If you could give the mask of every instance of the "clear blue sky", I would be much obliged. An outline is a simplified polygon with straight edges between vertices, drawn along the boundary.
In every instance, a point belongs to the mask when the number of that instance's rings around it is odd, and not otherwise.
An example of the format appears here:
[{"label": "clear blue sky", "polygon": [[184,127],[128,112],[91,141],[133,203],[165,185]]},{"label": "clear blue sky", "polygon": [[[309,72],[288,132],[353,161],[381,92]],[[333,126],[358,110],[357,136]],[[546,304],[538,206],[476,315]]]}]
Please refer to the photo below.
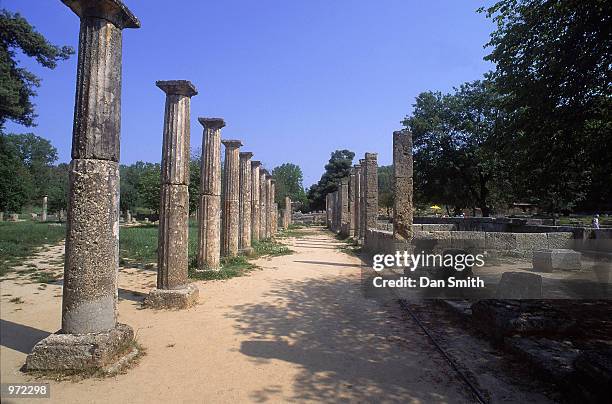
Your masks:
[{"label": "clear blue sky", "polygon": [[[250,151],[270,169],[288,161],[302,166],[305,187],[318,180],[332,150],[348,148],[361,157],[365,151],[379,152],[379,164],[390,164],[392,131],[399,129],[402,118],[411,112],[416,94],[428,90],[448,91],[464,82],[480,78],[492,66],[481,59],[489,52],[483,48],[494,25],[482,15],[474,12],[483,2],[447,0],[443,1],[391,0],[179,0],[125,0],[126,4],[142,22],[142,29],[124,31],[121,154],[121,162],[160,161],[165,94],[154,85],[156,80],[189,79],[196,85],[199,95],[192,98],[192,147],[200,147],[202,129],[196,118],[200,116],[224,117],[226,124],[221,137],[242,139],[244,151]],[[22,64],[43,79],[36,98],[37,127],[26,128],[8,122],[6,131],[19,133],[31,131],[50,140],[59,152],[60,161],[69,162],[70,153],[77,59],[75,55],[52,70],[44,69],[28,58],[21,56]],[[78,17],[58,0],[0,0],[1,6],[20,13],[54,44],[78,47]]]}]

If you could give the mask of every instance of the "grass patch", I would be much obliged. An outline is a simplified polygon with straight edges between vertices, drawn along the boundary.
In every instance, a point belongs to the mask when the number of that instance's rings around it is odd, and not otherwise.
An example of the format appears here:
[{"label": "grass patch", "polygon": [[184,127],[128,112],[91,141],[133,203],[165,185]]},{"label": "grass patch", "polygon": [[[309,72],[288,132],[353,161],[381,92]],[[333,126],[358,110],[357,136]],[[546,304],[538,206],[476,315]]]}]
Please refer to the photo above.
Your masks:
[{"label": "grass patch", "polygon": [[66,226],[51,226],[47,223],[31,222],[0,222],[0,276],[4,275],[10,271],[25,258],[33,254],[35,250],[45,244],[56,244],[65,238]]},{"label": "grass patch", "polygon": [[243,276],[257,267],[257,266],[249,262],[246,256],[238,256],[234,257],[221,259],[221,268],[218,270],[196,271],[197,264],[196,260],[192,260],[189,269],[189,277],[193,279],[204,280],[222,280],[229,279],[234,277]]},{"label": "grass patch", "polygon": [[56,276],[49,272],[40,271],[42,272],[35,272],[30,275],[30,278],[33,282],[47,284],[55,282],[57,279],[61,278],[61,274],[60,276]]},{"label": "grass patch", "polygon": [[349,255],[354,256],[358,256],[362,251],[362,246],[357,243],[359,242],[351,237],[337,238],[337,239],[342,241],[346,244],[338,247],[338,250]]},{"label": "grass patch", "polygon": [[252,243],[253,251],[252,257],[257,258],[265,256],[278,256],[289,255],[295,252],[289,248],[285,245],[272,239],[266,239],[264,240],[255,241]]}]

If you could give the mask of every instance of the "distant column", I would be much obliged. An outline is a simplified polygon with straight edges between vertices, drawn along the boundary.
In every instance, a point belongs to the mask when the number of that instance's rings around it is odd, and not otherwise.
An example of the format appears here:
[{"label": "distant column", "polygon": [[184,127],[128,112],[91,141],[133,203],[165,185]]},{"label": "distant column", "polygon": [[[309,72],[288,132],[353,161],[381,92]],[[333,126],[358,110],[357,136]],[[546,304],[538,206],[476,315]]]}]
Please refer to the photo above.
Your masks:
[{"label": "distant column", "polygon": [[268,176],[267,171],[264,169],[260,171],[260,225],[259,230],[260,236],[258,237],[262,240],[268,237],[266,233],[268,216],[268,180],[267,182]]},{"label": "distant column", "polygon": [[377,153],[366,153],[365,156],[365,222],[366,229],[365,238],[367,244],[367,229],[376,229],[377,225],[378,209],[378,187],[377,164]]},{"label": "distant column", "polygon": [[349,186],[349,177],[345,177],[341,179],[340,189],[339,187],[340,207],[339,205],[341,219],[340,226],[340,233],[344,236],[348,236],[349,220],[349,194],[348,190]]},{"label": "distant column", "polygon": [[341,212],[340,205],[341,207],[340,195],[340,191],[336,190],[333,195],[334,195],[333,199],[334,211],[334,232],[338,233],[339,231],[340,233],[341,221]]},{"label": "distant column", "polygon": [[221,255],[225,257],[235,257],[238,253],[239,247],[239,153],[239,149],[242,145],[241,140],[222,140],[222,143],[225,147],[225,152],[222,203],[223,204],[222,217],[221,248]]},{"label": "distant column", "polygon": [[352,218],[354,226],[353,237],[356,240],[358,240],[360,236],[360,227],[361,221],[360,214],[361,200],[360,202],[361,190],[361,177],[362,173],[361,166],[358,164],[354,166],[355,177],[354,186],[352,192],[351,190],[354,200],[354,210],[352,213]]},{"label": "distant column", "polygon": [[359,164],[361,168],[360,184],[359,213],[359,220],[360,224],[359,227],[359,239],[362,244],[365,238],[366,227],[365,190],[365,173],[366,169],[365,164],[365,159],[360,159]]},{"label": "distant column", "polygon": [[266,217],[265,228],[265,238],[270,238],[272,234],[271,235],[272,221],[272,216],[271,212],[272,208],[272,201],[271,197],[272,193],[272,179],[271,175],[267,174],[266,177],[266,190],[265,213]]},{"label": "distant column", "polygon": [[41,222],[46,222],[47,220],[47,213],[48,197],[46,196],[43,197],[42,206]]},{"label": "distant column", "polygon": [[349,193],[348,198],[348,237],[354,237],[355,233],[356,226],[355,221],[355,213],[356,197],[355,193],[356,183],[356,174],[355,169],[353,166],[350,170],[348,193]]},{"label": "distant column", "polygon": [[260,201],[260,171],[261,161],[251,161],[252,194],[251,195],[251,212],[252,220],[251,218],[252,241],[258,241],[260,237],[260,231],[259,229],[261,220]]},{"label": "distant column", "polygon": [[103,0],[94,2],[85,0],[64,0],[65,4],[80,17],[79,50],[72,144],[72,158],[69,176],[69,203],[63,288],[61,333],[51,335],[39,342],[28,357],[26,365],[28,370],[74,369],[97,368],[104,366],[111,360],[121,356],[133,338],[133,331],[128,325],[117,324],[117,279],[119,256],[119,163],[122,33],[124,28],[139,28],[140,22],[119,0]]},{"label": "distant column", "polygon": [[158,309],[176,308],[181,309],[189,307],[196,303],[198,295],[198,289],[188,282],[188,262],[189,178],[190,144],[190,98],[198,93],[191,82],[185,80],[157,81],[156,86],[166,93],[161,170],[161,195],[159,215],[158,246],[157,288],[150,292],[144,302],[146,306]]},{"label": "distant column", "polygon": [[271,219],[269,223],[269,235],[272,236],[275,234],[275,225],[277,221],[277,217],[275,211],[276,207],[275,200],[275,190],[276,180],[272,177],[270,178],[269,199],[269,216]]},{"label": "distant column", "polygon": [[397,131],[393,133],[393,151],[394,189],[394,203],[393,232],[395,240],[408,240],[412,239],[413,233],[413,170],[412,144],[412,134],[408,131]]},{"label": "distant column", "polygon": [[198,216],[198,270],[219,270],[220,264],[221,209],[221,129],[226,125],[222,118],[197,118],[204,128],[202,143],[201,174]]},{"label": "distant column", "polygon": [[252,215],[251,209],[252,199],[252,181],[251,174],[252,170],[251,163],[251,158],[254,154],[250,152],[239,152],[240,165],[239,168],[240,173],[239,206],[239,248],[243,253],[248,254],[251,252],[251,237]]},{"label": "distant column", "polygon": [[284,229],[288,229],[291,219],[291,212],[292,210],[291,205],[291,201],[290,197],[286,196],[285,199],[285,208],[283,212],[283,227]]}]

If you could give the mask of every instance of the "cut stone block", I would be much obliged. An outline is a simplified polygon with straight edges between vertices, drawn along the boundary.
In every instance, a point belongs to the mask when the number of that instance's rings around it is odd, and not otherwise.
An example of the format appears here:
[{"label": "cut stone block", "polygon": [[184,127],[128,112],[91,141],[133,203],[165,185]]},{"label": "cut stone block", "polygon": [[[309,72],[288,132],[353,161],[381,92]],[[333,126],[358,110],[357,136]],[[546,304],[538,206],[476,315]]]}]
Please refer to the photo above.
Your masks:
[{"label": "cut stone block", "polygon": [[144,306],[155,309],[185,309],[191,307],[197,302],[199,295],[199,290],[194,284],[188,284],[184,288],[176,289],[154,289],[147,296],[144,301]]},{"label": "cut stone block", "polygon": [[574,238],[572,233],[568,232],[553,232],[551,233],[547,233],[548,249],[559,249],[574,248]]},{"label": "cut stone block", "polygon": [[128,325],[117,323],[115,328],[105,332],[84,334],[68,334],[56,333],[50,335],[36,344],[26,360],[26,367],[28,371],[101,369],[121,360],[122,356],[129,355],[132,351],[131,346],[134,339],[134,332]]},{"label": "cut stone block", "polygon": [[504,272],[496,290],[495,298],[500,299],[538,299],[542,298],[542,277],[539,275],[523,272]]},{"label": "cut stone block", "polygon": [[573,250],[565,249],[549,249],[543,250],[534,251],[532,263],[534,271],[545,272],[552,272],[555,270],[581,270],[581,253]]}]

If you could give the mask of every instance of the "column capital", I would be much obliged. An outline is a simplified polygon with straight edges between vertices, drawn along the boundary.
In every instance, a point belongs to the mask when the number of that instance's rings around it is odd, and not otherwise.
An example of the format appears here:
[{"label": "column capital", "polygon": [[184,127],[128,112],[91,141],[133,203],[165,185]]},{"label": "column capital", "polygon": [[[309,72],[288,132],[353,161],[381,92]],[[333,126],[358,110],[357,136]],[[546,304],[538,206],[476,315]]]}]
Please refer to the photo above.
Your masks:
[{"label": "column capital", "polygon": [[252,168],[261,167],[262,165],[261,161],[257,161],[253,160],[255,161],[251,161],[251,166]]},{"label": "column capital", "polygon": [[140,22],[136,16],[119,0],[62,0],[62,2],[81,18],[94,17],[104,19],[112,23],[120,29],[129,28],[140,28]]},{"label": "column capital", "polygon": [[203,127],[207,129],[220,129],[224,127],[225,125],[225,121],[221,118],[216,118],[198,117],[198,120]]},{"label": "column capital", "polygon": [[274,177],[270,176],[271,183],[274,184],[276,183],[276,179]]},{"label": "column capital", "polygon": [[362,169],[361,168],[361,164],[356,164],[352,167],[356,170]]},{"label": "column capital", "polygon": [[251,152],[240,152],[239,155],[240,159],[247,160],[251,158],[254,154]]},{"label": "column capital", "polygon": [[229,139],[224,139],[226,140],[221,140],[221,143],[227,148],[238,148],[242,146],[243,145],[241,140]]},{"label": "column capital", "polygon": [[169,80],[165,81],[156,81],[156,86],[166,93],[168,95],[182,95],[190,97],[194,96],[198,94],[197,90],[191,82],[187,80]]},{"label": "column capital", "polygon": [[366,152],[365,155],[365,160],[376,160],[377,158],[377,154],[379,153],[370,152]]}]

